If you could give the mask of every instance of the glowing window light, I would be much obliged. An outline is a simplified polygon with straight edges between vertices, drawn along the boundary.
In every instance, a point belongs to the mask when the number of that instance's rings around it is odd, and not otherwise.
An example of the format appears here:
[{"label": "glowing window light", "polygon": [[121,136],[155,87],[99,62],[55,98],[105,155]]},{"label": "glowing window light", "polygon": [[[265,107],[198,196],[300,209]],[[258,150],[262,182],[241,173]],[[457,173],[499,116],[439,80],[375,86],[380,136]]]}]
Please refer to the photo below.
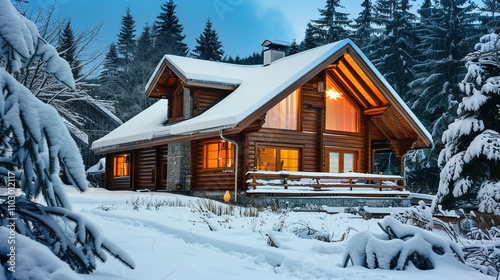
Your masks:
[{"label": "glowing window light", "polygon": [[335,89],[336,88],[331,88],[326,91],[326,95],[330,100],[334,100],[341,99],[342,97],[342,93]]}]

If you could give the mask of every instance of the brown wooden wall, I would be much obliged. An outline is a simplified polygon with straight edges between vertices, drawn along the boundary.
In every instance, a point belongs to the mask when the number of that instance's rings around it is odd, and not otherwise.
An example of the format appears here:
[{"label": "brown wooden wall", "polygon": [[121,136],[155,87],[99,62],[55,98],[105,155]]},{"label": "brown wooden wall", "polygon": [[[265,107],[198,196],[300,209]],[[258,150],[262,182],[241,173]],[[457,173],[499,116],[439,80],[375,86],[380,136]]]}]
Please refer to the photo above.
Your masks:
[{"label": "brown wooden wall", "polygon": [[217,100],[221,99],[229,94],[229,91],[201,88],[191,88],[191,95],[193,99],[193,116],[197,116],[209,107],[214,105]]},{"label": "brown wooden wall", "polygon": [[140,149],[134,151],[134,181],[133,188],[134,190],[143,189],[157,190],[166,189],[166,167],[167,163],[168,145],[158,146],[151,148]]},{"label": "brown wooden wall", "polygon": [[[324,96],[317,91],[318,78],[314,78],[301,88],[300,130],[287,130],[264,128],[258,129],[257,124],[262,125],[262,120],[264,116],[253,124],[253,129],[249,129],[239,134],[237,140],[240,146],[238,183],[239,189],[244,189],[246,172],[255,168],[256,164],[256,151],[259,146],[293,147],[301,149],[301,162],[300,171],[316,172],[325,170],[325,148],[346,148],[359,152],[360,158],[359,164],[360,172],[367,172],[370,159],[369,145],[370,141],[365,138],[368,134],[368,127],[369,118],[365,116],[361,118],[360,133],[336,133],[325,131],[325,106]],[[192,167],[191,190],[230,190],[234,188],[234,173],[221,170],[203,170],[203,140],[192,141]]]},{"label": "brown wooden wall", "polygon": [[156,149],[152,148],[147,148],[145,149],[135,150],[134,153],[134,187],[133,185],[134,190],[143,189],[156,190],[156,172],[157,160]]},{"label": "brown wooden wall", "polygon": [[[132,185],[133,176],[131,171],[131,176],[125,177],[116,177],[116,179],[113,175],[113,166],[114,162],[113,162],[115,154],[107,154],[106,157],[106,168],[105,172],[106,182],[106,188],[110,190],[133,190]],[[130,155],[130,159],[128,160],[132,161],[133,157],[131,153]],[[120,154],[125,154],[123,153],[117,153]]]},{"label": "brown wooden wall", "polygon": [[[228,172],[222,169],[203,169],[203,140],[199,140],[197,141],[192,141],[191,149],[191,155],[192,159],[191,164],[191,190],[197,191],[210,190],[234,190],[234,172]],[[206,139],[209,140],[220,140],[220,138],[216,138],[214,139]],[[238,175],[242,180],[241,171]],[[241,159],[238,164],[241,168]]]}]

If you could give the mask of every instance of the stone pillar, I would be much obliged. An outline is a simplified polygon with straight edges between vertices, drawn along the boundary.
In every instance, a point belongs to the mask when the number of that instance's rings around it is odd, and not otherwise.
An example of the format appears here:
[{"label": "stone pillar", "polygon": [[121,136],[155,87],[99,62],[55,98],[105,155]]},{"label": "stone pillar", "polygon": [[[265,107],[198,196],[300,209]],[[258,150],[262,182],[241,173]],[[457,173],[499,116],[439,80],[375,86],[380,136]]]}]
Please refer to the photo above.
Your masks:
[{"label": "stone pillar", "polygon": [[[169,191],[180,190],[190,190],[190,185],[191,144],[190,140],[185,142],[180,142],[168,144],[167,173],[167,185],[166,189]],[[184,118],[188,119],[192,117],[192,100],[189,87],[183,89],[184,97]]]},{"label": "stone pillar", "polygon": [[171,143],[168,145],[167,174],[167,191],[182,190],[189,190],[190,186],[188,185],[190,180],[186,181],[186,177],[190,174],[191,152],[191,142],[180,142],[176,143]]}]

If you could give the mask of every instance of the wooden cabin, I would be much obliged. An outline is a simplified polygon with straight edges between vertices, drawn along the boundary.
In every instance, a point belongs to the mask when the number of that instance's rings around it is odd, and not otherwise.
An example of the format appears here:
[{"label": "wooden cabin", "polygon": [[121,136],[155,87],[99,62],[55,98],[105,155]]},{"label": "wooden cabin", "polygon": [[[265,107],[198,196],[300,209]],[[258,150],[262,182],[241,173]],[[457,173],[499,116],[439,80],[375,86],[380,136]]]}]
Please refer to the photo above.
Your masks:
[{"label": "wooden cabin", "polygon": [[159,101],[93,144],[93,150],[106,155],[106,188],[112,190],[154,190],[202,192],[233,190],[243,192],[247,189],[246,174],[250,170],[319,172],[340,173],[344,172],[377,173],[381,170],[373,163],[378,154],[390,152],[397,163],[395,173],[403,174],[403,158],[411,149],[427,147],[433,142],[429,133],[373,65],[352,41],[347,39],[285,57],[278,53],[283,47],[271,41],[265,41],[263,45],[271,54],[263,56],[272,60],[260,65],[245,66],[170,55],[164,56],[147,84],[145,94]]}]

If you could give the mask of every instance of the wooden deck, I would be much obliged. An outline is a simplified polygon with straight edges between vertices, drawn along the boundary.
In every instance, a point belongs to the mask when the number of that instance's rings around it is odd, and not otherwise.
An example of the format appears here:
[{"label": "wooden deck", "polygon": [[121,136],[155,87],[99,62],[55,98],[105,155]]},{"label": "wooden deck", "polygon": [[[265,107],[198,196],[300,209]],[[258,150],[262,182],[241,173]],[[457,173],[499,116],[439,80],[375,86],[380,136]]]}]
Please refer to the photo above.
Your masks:
[{"label": "wooden deck", "polygon": [[389,175],[354,173],[335,173],[313,172],[293,172],[281,171],[277,172],[267,171],[251,171],[247,173],[247,196],[343,196],[366,197],[397,197],[404,198],[408,197],[409,193],[403,183],[404,178],[398,175]]}]

